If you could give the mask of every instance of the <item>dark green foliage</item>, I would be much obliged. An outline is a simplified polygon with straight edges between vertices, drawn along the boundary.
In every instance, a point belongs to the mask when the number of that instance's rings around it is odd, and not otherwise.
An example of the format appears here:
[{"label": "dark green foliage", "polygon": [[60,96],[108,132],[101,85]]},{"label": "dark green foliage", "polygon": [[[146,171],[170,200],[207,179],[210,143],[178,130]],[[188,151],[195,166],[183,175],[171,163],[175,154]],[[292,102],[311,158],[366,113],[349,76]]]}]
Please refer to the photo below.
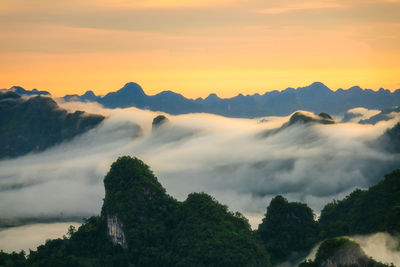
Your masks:
[{"label": "dark green foliage", "polygon": [[319,231],[317,222],[314,219],[313,211],[305,204],[294,202],[289,202],[281,196],[276,196],[271,202],[267,209],[267,212],[263,220],[258,229],[258,233],[261,238],[266,249],[270,254],[273,263],[277,263],[288,259],[292,257],[294,260],[306,255],[312,247],[314,245],[319,241]]},{"label": "dark green foliage", "polygon": [[109,172],[106,176],[104,180],[106,195],[102,211],[102,216],[104,217],[116,215],[124,224],[124,231],[127,238],[129,254],[133,261],[140,266],[154,264],[157,262],[164,261],[163,257],[168,254],[167,248],[171,235],[169,229],[175,224],[176,218],[175,214],[179,205],[178,202],[166,194],[165,190],[157,180],[148,166],[138,159],[125,156],[113,163]]},{"label": "dark green foliage", "polygon": [[159,266],[161,262],[163,266],[269,266],[268,256],[261,244],[253,234],[247,221],[243,216],[229,212],[226,206],[221,205],[211,197],[203,193],[190,195],[182,204],[166,194],[165,189],[160,185],[148,166],[138,159],[126,156],[118,159],[112,166],[104,181],[106,190],[106,196],[102,211],[103,217],[116,215],[123,223],[128,245],[128,253],[131,262],[139,266]]},{"label": "dark green foliage", "polygon": [[[361,234],[388,231],[394,233],[400,233],[400,169],[385,176],[385,179],[367,191],[357,190],[343,200],[326,205],[322,212],[319,222],[314,221],[314,214],[306,204],[288,201],[281,196],[275,197],[268,206],[266,214],[256,233],[251,231],[248,221],[239,213],[233,213],[210,196],[204,193],[192,193],[181,203],[168,195],[148,166],[136,158],[125,156],[114,162],[104,180],[106,193],[101,216],[90,218],[77,230],[72,227],[68,230],[67,237],[48,241],[30,254],[26,260],[23,253],[17,254],[0,253],[0,266],[118,266],[270,266],[269,253],[273,264],[289,260],[293,262],[306,254],[321,238],[346,234]],[[356,266],[388,266],[376,262],[366,256],[357,244],[347,239],[336,238],[325,240],[320,247],[315,261],[302,262],[301,267],[324,266],[324,261],[332,260],[346,266],[347,262],[342,260],[354,259]],[[119,218],[126,239],[127,248],[112,244],[107,225],[110,216]]]},{"label": "dark green foliage", "polygon": [[364,234],[387,231],[391,233],[400,233],[400,225],[398,222],[400,219],[400,170],[396,170],[389,174],[380,182],[366,191],[356,190],[344,199],[340,201],[336,201],[325,206],[321,212],[321,216],[319,221],[322,229],[322,236],[327,237],[331,237],[345,235]]},{"label": "dark green foliage", "polygon": [[342,237],[338,238],[334,238],[328,239],[321,243],[318,250],[314,261],[306,261],[300,264],[299,267],[312,267],[327,266],[329,262],[329,266],[347,266],[376,267],[381,267],[390,266],[375,261],[367,256],[362,250],[359,244],[347,238]]},{"label": "dark green foliage", "polygon": [[[251,230],[248,221],[239,213],[233,213],[207,194],[201,193],[190,194],[185,202],[179,202],[166,194],[165,190],[159,183],[148,166],[138,159],[125,156],[114,162],[104,180],[106,193],[101,216],[88,219],[77,231],[71,226],[67,234],[69,238],[50,240],[31,253],[26,261],[27,266],[61,267],[66,266],[187,266],[270,266],[268,255],[260,242]],[[128,247],[124,249],[118,245],[113,245],[108,235],[107,218],[116,215],[123,223],[123,229],[126,236]]]},{"label": "dark green foliage", "polygon": [[268,256],[261,243],[257,241],[251,230],[247,220],[239,213],[235,213],[229,212],[226,206],[220,204],[210,196],[204,193],[191,193],[183,204],[178,215],[179,224],[174,231],[172,244],[175,254],[180,256],[174,266],[191,266],[195,265],[208,266],[268,266]]},{"label": "dark green foliage", "polygon": [[84,224],[75,232],[71,227],[68,232],[69,238],[50,240],[44,245],[39,246],[36,251],[31,251],[31,252],[26,262],[31,266],[43,267],[50,266],[60,267],[79,266],[127,266],[126,262],[127,262],[126,256],[120,247],[113,246],[106,235],[106,225],[103,219],[97,216],[98,217],[92,217],[84,222]]},{"label": "dark green foliage", "polygon": [[2,251],[0,251],[0,267],[22,267],[26,266],[25,253],[22,251],[19,253],[14,252],[9,254]]},{"label": "dark green foliage", "polygon": [[[318,222],[314,222],[312,211],[305,204],[295,203],[290,203],[282,197],[278,196],[273,199],[268,207],[266,215],[259,227],[258,232],[267,250],[270,254],[273,263],[290,260],[290,256],[295,251],[299,255],[306,253],[320,240],[327,237],[334,237],[346,235],[365,234],[380,232],[388,232],[394,234],[400,234],[400,170],[396,170],[390,174],[386,175],[384,179],[376,185],[365,191],[357,189],[344,199],[340,201],[335,201],[326,205],[322,211],[321,216]],[[315,266],[310,263],[304,262],[302,266]]]},{"label": "dark green foliage", "polygon": [[98,125],[105,117],[96,115],[88,115],[81,111],[77,111],[73,113],[69,113],[65,110],[60,109],[55,101],[48,97],[37,96],[25,99],[12,92],[0,93],[0,158],[20,156],[30,152],[38,152],[66,140],[70,140],[77,135],[81,134]]}]

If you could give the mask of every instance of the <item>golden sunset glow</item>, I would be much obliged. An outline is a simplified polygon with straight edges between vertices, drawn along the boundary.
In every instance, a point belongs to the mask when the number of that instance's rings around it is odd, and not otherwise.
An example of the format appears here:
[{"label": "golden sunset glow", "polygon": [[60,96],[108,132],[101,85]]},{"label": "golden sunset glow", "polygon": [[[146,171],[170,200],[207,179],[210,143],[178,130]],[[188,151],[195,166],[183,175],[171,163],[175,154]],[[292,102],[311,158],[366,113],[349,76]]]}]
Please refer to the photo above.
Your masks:
[{"label": "golden sunset glow", "polygon": [[27,89],[36,88],[49,91],[56,96],[93,90],[98,95],[121,88],[126,82],[133,81],[141,84],[147,94],[154,94],[164,90],[171,90],[193,98],[204,97],[213,92],[222,97],[230,97],[239,93],[250,94],[307,85],[315,81],[321,81],[332,89],[347,88],[355,85],[376,90],[382,87],[392,90],[400,88],[400,1],[392,0],[346,1],[342,0],[310,1],[260,1],[224,0],[220,1],[200,0],[109,0],[61,1],[0,0],[0,88],[8,88],[14,85],[20,85]]}]

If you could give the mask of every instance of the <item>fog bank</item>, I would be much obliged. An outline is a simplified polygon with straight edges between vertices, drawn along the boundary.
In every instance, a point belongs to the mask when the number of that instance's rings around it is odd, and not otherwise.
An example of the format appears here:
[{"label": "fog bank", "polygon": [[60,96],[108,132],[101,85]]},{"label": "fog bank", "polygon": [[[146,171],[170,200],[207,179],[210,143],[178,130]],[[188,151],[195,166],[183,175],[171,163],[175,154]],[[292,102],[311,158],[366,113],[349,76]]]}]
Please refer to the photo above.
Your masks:
[{"label": "fog bank", "polygon": [[378,123],[374,125],[361,125],[349,122],[330,125],[293,125],[266,137],[262,133],[281,126],[290,117],[270,117],[263,120],[236,119],[204,114],[190,114],[178,116],[167,115],[169,122],[153,130],[151,128],[152,119],[160,113],[140,110],[133,108],[108,110],[94,104],[68,103],[61,105],[71,110],[78,108],[94,113],[106,115],[107,119],[98,127],[71,141],[37,154],[33,154],[10,160],[0,161],[0,218],[14,218],[44,216],[86,216],[99,213],[104,195],[103,179],[113,161],[124,154],[138,157],[150,166],[168,193],[182,201],[189,193],[202,191],[210,194],[234,211],[239,211],[249,216],[253,227],[257,227],[271,198],[280,193],[291,201],[307,202],[317,213],[329,201],[342,198],[356,188],[365,188],[378,182],[384,173],[388,173],[400,165],[400,156],[386,153],[368,144],[388,128],[393,126],[398,119]]},{"label": "fog bank", "polygon": [[0,229],[0,250],[2,250],[9,253],[14,251],[18,252],[22,250],[29,254],[29,250],[35,250],[40,245],[45,243],[47,239],[52,239],[61,238],[62,236],[67,234],[67,231],[70,225],[74,225],[77,229],[80,225],[74,222],[68,223],[62,223],[40,224],[35,224],[4,229]]}]

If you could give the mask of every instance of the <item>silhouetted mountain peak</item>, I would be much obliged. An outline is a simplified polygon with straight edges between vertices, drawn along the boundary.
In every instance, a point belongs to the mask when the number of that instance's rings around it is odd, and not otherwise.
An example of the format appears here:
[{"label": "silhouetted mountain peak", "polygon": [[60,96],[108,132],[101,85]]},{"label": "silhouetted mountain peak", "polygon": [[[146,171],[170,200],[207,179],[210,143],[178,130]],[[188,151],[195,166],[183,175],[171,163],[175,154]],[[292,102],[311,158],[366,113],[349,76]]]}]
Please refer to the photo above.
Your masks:
[{"label": "silhouetted mountain peak", "polygon": [[50,93],[46,91],[40,91],[36,89],[34,89],[30,91],[23,88],[19,86],[14,86],[9,89],[9,90],[16,93],[16,94],[21,95],[30,95],[28,96],[35,95],[50,95]]},{"label": "silhouetted mountain peak", "polygon": [[222,99],[218,97],[215,93],[212,93],[208,95],[204,100],[209,101],[216,101]]},{"label": "silhouetted mountain peak", "polygon": [[329,89],[326,85],[321,82],[314,82],[309,86],[312,87],[316,87],[325,88]]},{"label": "silhouetted mountain peak", "polygon": [[94,93],[93,91],[89,90],[85,92],[80,98],[85,101],[96,101],[97,97]]},{"label": "silhouetted mountain peak", "polygon": [[82,96],[83,97],[96,97],[96,96],[93,91],[89,90],[85,92]]},{"label": "silhouetted mountain peak", "polygon": [[[393,93],[387,90],[374,91],[370,89],[364,90],[357,86],[347,89],[340,89],[333,91],[320,82],[316,82],[304,87],[292,88],[288,88],[282,91],[271,91],[261,95],[257,94],[244,96],[242,93],[230,98],[220,98],[215,94],[211,94],[206,98],[190,99],[171,91],[166,91],[153,95],[146,95],[143,89],[136,83],[131,82],[127,84],[117,92],[111,92],[104,96],[97,96],[89,95],[90,101],[95,101],[108,108],[119,108],[134,107],[173,114],[202,113],[211,113],[231,117],[241,117],[250,118],[268,116],[286,116],[298,110],[306,110],[317,113],[323,110],[331,114],[341,115],[351,108],[362,107],[369,109],[381,109],[398,104],[400,97],[400,90]],[[67,101],[74,101],[79,100],[85,102],[89,100],[85,97],[72,95],[63,98]],[[375,100],[379,96],[379,101]]]},{"label": "silhouetted mountain peak", "polygon": [[142,97],[146,95],[143,90],[141,86],[139,84],[132,82],[128,82],[130,83],[125,84],[125,86],[116,92],[118,93],[122,93],[128,95],[126,96],[138,97]]},{"label": "silhouetted mountain peak", "polygon": [[332,93],[332,92],[327,86],[320,82],[315,82],[310,85],[305,87],[303,87],[297,88],[298,93],[299,92],[315,94],[326,93]]}]

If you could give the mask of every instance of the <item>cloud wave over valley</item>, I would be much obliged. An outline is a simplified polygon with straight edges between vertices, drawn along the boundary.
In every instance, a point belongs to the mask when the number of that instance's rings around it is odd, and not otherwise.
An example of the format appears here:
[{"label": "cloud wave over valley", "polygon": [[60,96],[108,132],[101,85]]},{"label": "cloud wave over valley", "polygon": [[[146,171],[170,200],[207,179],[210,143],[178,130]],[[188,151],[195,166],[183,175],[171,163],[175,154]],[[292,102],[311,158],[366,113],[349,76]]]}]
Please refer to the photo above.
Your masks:
[{"label": "cloud wave over valley", "polygon": [[398,118],[371,125],[362,125],[350,122],[326,125],[320,124],[295,124],[266,135],[288,121],[290,117],[271,117],[260,120],[227,118],[208,114],[192,114],[176,116],[166,115],[169,121],[152,130],[152,121],[159,113],[132,108],[109,110],[90,103],[63,103],[62,107],[72,110],[79,109],[108,116],[106,120],[98,127],[72,140],[37,154],[31,154],[14,159],[0,161],[0,212],[2,220],[13,220],[18,218],[87,216],[99,213],[104,195],[103,179],[111,164],[118,156],[127,155],[136,156],[149,165],[169,194],[181,200],[185,199],[188,193],[202,191],[210,194],[234,211],[240,211],[248,217],[253,227],[257,226],[271,198],[280,193],[291,201],[304,201],[318,213],[323,206],[334,199],[340,199],[356,188],[366,188],[378,182],[387,173],[398,167],[400,162],[398,155],[387,153],[373,143],[376,139],[397,122]]}]

